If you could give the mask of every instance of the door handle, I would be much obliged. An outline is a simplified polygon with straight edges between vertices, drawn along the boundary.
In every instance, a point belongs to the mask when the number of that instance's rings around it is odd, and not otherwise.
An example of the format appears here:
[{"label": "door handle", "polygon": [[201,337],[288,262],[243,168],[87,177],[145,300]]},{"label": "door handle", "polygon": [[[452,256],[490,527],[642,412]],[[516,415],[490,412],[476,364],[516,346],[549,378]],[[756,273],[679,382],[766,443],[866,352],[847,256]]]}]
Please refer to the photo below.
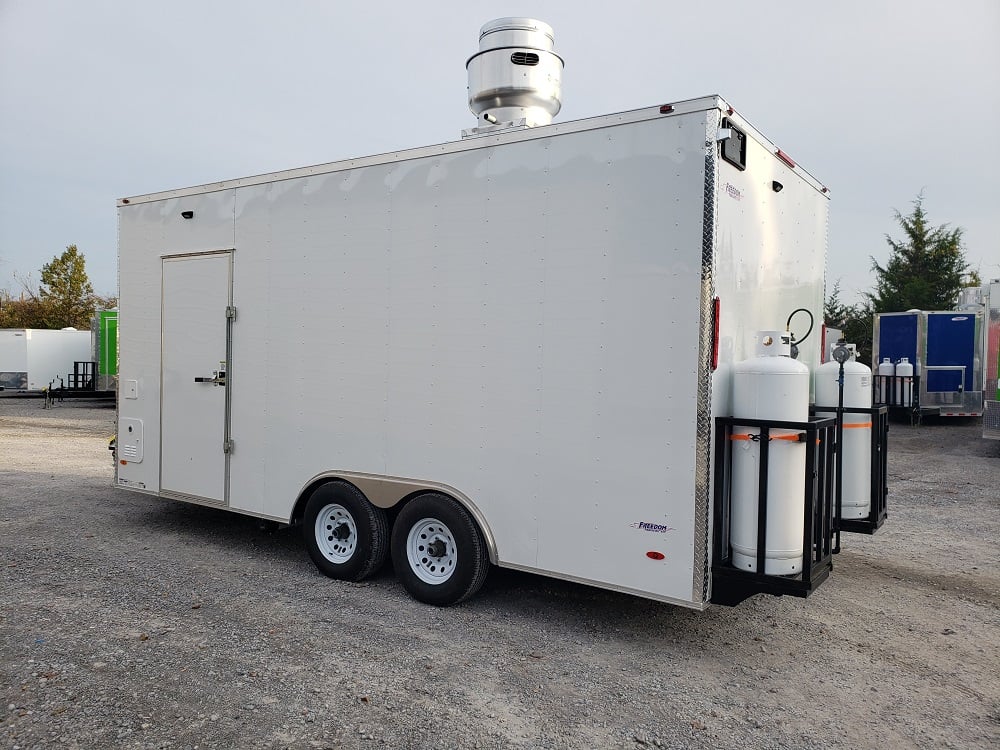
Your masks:
[{"label": "door handle", "polygon": [[226,376],[225,372],[216,372],[213,377],[195,377],[193,382],[199,383],[212,384],[218,386],[226,386]]}]

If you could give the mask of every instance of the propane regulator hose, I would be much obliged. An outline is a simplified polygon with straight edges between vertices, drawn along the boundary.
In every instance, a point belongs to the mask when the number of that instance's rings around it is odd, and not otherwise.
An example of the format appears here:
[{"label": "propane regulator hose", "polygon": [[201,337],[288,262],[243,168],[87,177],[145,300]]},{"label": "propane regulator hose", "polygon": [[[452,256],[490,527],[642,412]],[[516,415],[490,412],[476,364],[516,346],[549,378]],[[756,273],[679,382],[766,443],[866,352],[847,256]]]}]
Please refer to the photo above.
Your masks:
[{"label": "propane regulator hose", "polygon": [[809,327],[805,335],[795,341],[797,343],[801,343],[805,341],[812,332],[814,325],[814,316],[807,308],[797,308],[790,314],[786,322],[786,331],[791,332],[790,325],[793,318],[797,313],[804,312],[809,316],[810,320]]},{"label": "propane regulator hose", "polygon": [[[791,355],[792,359],[798,359],[799,349],[798,345],[805,341],[812,332],[814,325],[814,316],[807,308],[797,308],[791,313],[786,321],[786,331],[790,333],[791,343]],[[809,327],[802,339],[796,340],[794,335],[791,331],[790,324],[794,316],[800,312],[804,312],[809,316],[810,320]]]}]

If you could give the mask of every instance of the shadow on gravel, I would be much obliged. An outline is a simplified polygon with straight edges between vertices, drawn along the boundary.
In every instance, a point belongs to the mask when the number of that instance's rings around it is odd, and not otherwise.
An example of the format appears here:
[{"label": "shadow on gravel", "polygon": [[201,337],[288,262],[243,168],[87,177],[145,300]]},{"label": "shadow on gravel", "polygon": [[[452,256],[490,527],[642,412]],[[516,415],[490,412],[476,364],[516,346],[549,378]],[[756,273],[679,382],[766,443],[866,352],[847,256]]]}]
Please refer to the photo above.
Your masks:
[{"label": "shadow on gravel", "polygon": [[681,624],[686,628],[700,620],[707,626],[717,619],[709,613],[728,611],[713,607],[704,612],[608,590],[539,575],[505,569],[493,568],[482,591],[472,605],[479,600],[493,608],[530,614],[532,620],[557,626],[573,621],[595,631],[612,632],[625,625],[632,634],[640,634],[644,631],[662,634],[666,628],[675,636],[682,636]]},{"label": "shadow on gravel", "polygon": [[[684,627],[708,614],[677,606],[544,576],[493,567],[482,590],[475,598],[459,606],[466,612],[488,615],[497,611],[513,611],[529,615],[541,622],[558,628],[570,621],[582,622],[594,631],[610,633],[623,626],[637,633]],[[275,531],[262,530],[258,519],[214,508],[138,496],[134,506],[118,520],[120,532],[127,535],[141,535],[149,538],[152,546],[180,546],[214,550],[220,555],[252,555],[260,564],[276,562],[289,570],[319,577],[306,552],[299,527],[285,527]],[[411,599],[396,579],[390,559],[383,568],[365,583],[383,591],[383,595],[400,599],[417,608],[428,607]]]},{"label": "shadow on gravel", "polygon": [[929,416],[923,419],[919,425],[911,425],[907,422],[892,422],[889,430],[890,452],[890,462],[894,449],[906,452],[927,452],[935,455],[944,454],[960,454],[964,456],[991,458],[1000,460],[1000,440],[982,438],[982,420],[978,418],[953,418]]},{"label": "shadow on gravel", "polygon": [[114,400],[89,400],[85,399],[73,400],[55,400],[47,404],[42,397],[34,395],[27,395],[8,392],[0,392],[0,410],[4,407],[16,408],[21,412],[31,413],[31,408],[35,407],[40,411],[57,411],[63,409],[90,410],[95,409],[113,411],[117,408]]},{"label": "shadow on gravel", "polygon": [[274,530],[263,527],[259,519],[225,510],[175,501],[134,495],[137,499],[129,512],[120,517],[121,528],[130,532],[155,536],[166,532],[176,536],[183,536],[187,542],[224,551],[242,550],[249,546],[259,549],[263,548],[288,559],[297,558],[305,554],[299,527],[287,527]]}]

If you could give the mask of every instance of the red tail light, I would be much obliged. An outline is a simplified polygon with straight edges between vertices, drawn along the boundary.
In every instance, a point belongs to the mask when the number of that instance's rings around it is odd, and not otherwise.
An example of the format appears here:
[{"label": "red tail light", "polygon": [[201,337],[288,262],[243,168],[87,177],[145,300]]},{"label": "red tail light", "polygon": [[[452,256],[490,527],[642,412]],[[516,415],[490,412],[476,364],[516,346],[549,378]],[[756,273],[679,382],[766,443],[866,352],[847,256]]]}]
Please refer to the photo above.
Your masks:
[{"label": "red tail light", "polygon": [[713,332],[712,355],[712,372],[718,368],[719,360],[719,354],[720,340],[719,342],[721,301],[719,297],[715,297],[713,303]]}]

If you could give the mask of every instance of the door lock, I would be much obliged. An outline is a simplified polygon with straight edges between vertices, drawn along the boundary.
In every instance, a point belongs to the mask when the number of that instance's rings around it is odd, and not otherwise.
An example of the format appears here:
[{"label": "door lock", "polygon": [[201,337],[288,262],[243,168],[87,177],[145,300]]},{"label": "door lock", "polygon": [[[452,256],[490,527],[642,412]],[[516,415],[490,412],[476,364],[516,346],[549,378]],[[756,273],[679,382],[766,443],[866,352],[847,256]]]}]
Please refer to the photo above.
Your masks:
[{"label": "door lock", "polygon": [[226,372],[224,371],[213,371],[213,377],[195,377],[194,382],[198,383],[211,384],[218,386],[226,386]]}]

